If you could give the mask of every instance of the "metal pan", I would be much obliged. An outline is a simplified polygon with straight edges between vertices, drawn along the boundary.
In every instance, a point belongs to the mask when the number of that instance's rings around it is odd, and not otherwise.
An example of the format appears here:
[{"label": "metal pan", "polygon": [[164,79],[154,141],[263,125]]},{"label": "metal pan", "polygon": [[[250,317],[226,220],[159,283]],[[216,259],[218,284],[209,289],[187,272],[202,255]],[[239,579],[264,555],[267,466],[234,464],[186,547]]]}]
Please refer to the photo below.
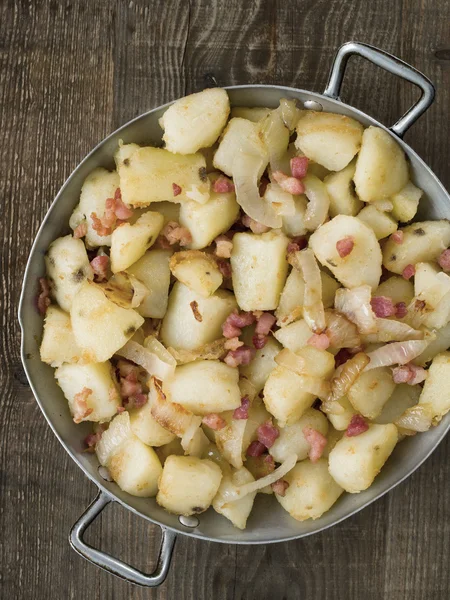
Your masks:
[{"label": "metal pan", "polygon": [[[95,456],[83,452],[83,438],[89,431],[87,424],[75,425],[70,417],[66,402],[53,377],[53,370],[39,360],[39,342],[42,331],[42,318],[37,314],[34,304],[38,278],[44,274],[44,251],[55,238],[68,232],[68,218],[78,201],[82,183],[90,171],[99,166],[114,168],[112,156],[121,138],[127,143],[151,144],[160,142],[162,134],[158,121],[169,104],[150,111],[126,124],[100,143],[80,164],[65,183],[49,210],[34,242],[26,269],[20,302],[19,317],[22,333],[22,361],[35,397],[49,424],[65,449],[84,472],[99,488],[98,496],[74,526],[70,534],[70,543],[77,552],[95,564],[122,578],[139,585],[152,587],[160,585],[167,575],[176,536],[180,534],[223,543],[252,544],[265,544],[295,539],[316,533],[340,522],[379,498],[411,474],[429,456],[446,434],[450,426],[450,413],[445,417],[437,427],[399,444],[381,473],[369,489],[359,494],[346,494],[319,520],[300,523],[291,518],[273,498],[258,494],[247,529],[242,532],[234,528],[228,520],[210,510],[189,522],[181,523],[179,519],[160,508],[153,499],[138,498],[121,491],[115,483],[106,481],[100,476]],[[375,125],[388,131],[402,147],[409,158],[413,179],[425,192],[427,200],[422,203],[420,217],[429,219],[450,218],[450,197],[438,179],[422,160],[401,138],[433,102],[434,87],[424,75],[400,60],[376,48],[351,41],[340,48],[334,60],[328,84],[323,94],[286,87],[259,85],[227,87],[232,105],[246,106],[277,106],[281,97],[294,98],[306,108],[334,112],[354,117],[366,126]],[[422,92],[420,100],[389,129],[364,113],[341,102],[339,94],[347,62],[351,55],[359,55],[388,71],[418,86]],[[87,544],[83,538],[85,530],[109,502],[118,502],[128,509],[162,528],[162,542],[157,566],[153,574],[146,574]]]}]

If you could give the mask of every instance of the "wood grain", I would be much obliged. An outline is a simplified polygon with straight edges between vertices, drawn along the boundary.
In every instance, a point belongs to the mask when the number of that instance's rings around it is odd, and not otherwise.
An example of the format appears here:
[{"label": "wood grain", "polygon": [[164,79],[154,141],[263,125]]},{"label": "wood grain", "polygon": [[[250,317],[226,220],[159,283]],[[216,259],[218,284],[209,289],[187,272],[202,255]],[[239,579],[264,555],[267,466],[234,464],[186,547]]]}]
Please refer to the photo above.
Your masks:
[{"label": "wood grain", "polygon": [[[2,134],[0,191],[2,202],[0,266],[3,292],[0,303],[2,364],[0,418],[1,444],[0,467],[0,589],[3,598],[38,599],[194,599],[235,600],[239,599],[402,600],[439,600],[450,597],[448,558],[450,547],[450,440],[445,440],[425,465],[393,492],[354,517],[323,533],[291,543],[254,547],[227,546],[179,538],[167,582],[156,591],[131,586],[90,565],[71,550],[67,538],[70,527],[95,494],[95,490],[58,444],[35,404],[20,363],[17,306],[23,272],[32,240],[50,203],[69,173],[95,144],[122,123],[148,109],[217,81],[219,85],[251,83],[280,84],[320,91],[324,88],[333,54],[340,43],[354,39],[378,45],[420,68],[436,83],[438,94],[434,105],[407,136],[408,142],[421,154],[447,187],[450,183],[448,122],[450,99],[450,2],[337,0],[250,1],[182,0],[117,1],[11,0],[0,4],[0,121]],[[417,90],[357,58],[350,62],[342,98],[390,124],[417,98]],[[90,541],[143,568],[149,569],[155,559],[160,533],[120,507],[109,507],[89,532]]]}]

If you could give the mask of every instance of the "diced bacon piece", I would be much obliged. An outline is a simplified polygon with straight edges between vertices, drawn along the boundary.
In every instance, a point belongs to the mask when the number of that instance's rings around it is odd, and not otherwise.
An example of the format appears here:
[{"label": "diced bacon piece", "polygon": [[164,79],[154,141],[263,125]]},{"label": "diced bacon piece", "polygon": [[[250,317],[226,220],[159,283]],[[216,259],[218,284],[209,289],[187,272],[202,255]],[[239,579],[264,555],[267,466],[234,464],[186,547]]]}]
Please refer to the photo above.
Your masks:
[{"label": "diced bacon piece", "polygon": [[222,258],[230,258],[233,247],[233,242],[225,235],[220,235],[213,241],[216,243],[215,256]]},{"label": "diced bacon piece", "polygon": [[287,247],[287,254],[291,253],[304,249],[307,245],[307,240],[304,236],[293,237],[292,239],[289,243]]},{"label": "diced bacon piece", "polygon": [[192,241],[192,237],[188,229],[179,225],[176,221],[169,221],[162,230],[161,234],[168,242],[171,245],[178,243],[182,246],[186,246]]},{"label": "diced bacon piece", "polygon": [[347,428],[346,433],[347,437],[353,437],[361,434],[368,430],[369,426],[363,416],[359,414],[354,414]]},{"label": "diced bacon piece", "polygon": [[290,177],[281,171],[273,171],[272,174],[273,178],[280,186],[283,190],[294,195],[299,195],[304,193],[305,188],[302,182],[298,179],[294,177]]},{"label": "diced bacon piece", "polygon": [[336,248],[338,253],[341,258],[344,258],[349,255],[352,251],[354,247],[354,241],[351,236],[347,236],[336,242]]},{"label": "diced bacon piece", "polygon": [[227,350],[235,350],[244,345],[244,342],[238,339],[240,338],[237,337],[234,337],[227,339],[223,347]]},{"label": "diced bacon piece", "polygon": [[270,472],[273,472],[275,469],[275,462],[273,458],[270,454],[266,454],[268,455],[264,457],[264,461],[266,469]]},{"label": "diced bacon piece", "polygon": [[134,374],[131,374],[125,378],[121,378],[120,383],[120,391],[122,398],[126,399],[136,395],[142,393],[142,385],[138,381],[134,380]]},{"label": "diced bacon piece", "polygon": [[235,409],[233,413],[233,418],[239,420],[248,419],[248,412],[250,405],[250,400],[248,396],[245,396],[241,398],[241,406]]},{"label": "diced bacon piece", "polygon": [[213,191],[217,193],[229,193],[234,191],[235,187],[232,181],[224,176],[220,175],[218,178],[214,183],[213,186]]},{"label": "diced bacon piece", "polygon": [[309,159],[305,156],[298,156],[291,158],[290,163],[291,172],[292,176],[298,179],[302,179],[306,176],[308,167]]},{"label": "diced bacon piece", "polygon": [[117,368],[121,377],[125,377],[125,378],[133,373],[135,377],[134,381],[137,381],[139,373],[140,368],[135,364],[124,359],[120,359],[117,363]]},{"label": "diced bacon piece", "polygon": [[146,394],[142,393],[138,393],[131,396],[125,400],[127,409],[138,408],[140,408],[145,405],[148,401],[148,397]]},{"label": "diced bacon piece", "polygon": [[248,365],[254,357],[255,353],[255,349],[244,345],[245,346],[240,347],[235,350],[229,351],[224,360],[225,363],[232,367],[237,367],[241,365]]},{"label": "diced bacon piece", "polygon": [[276,317],[268,312],[264,312],[257,318],[257,323],[255,329],[255,333],[265,335],[269,334],[272,327],[276,321]]},{"label": "diced bacon piece", "polygon": [[224,428],[227,424],[224,418],[219,415],[220,414],[215,413],[211,413],[203,417],[202,422],[207,426],[214,430],[220,430]]},{"label": "diced bacon piece", "polygon": [[163,235],[159,235],[156,240],[154,245],[153,248],[164,249],[169,249],[171,248],[171,244],[169,242]]},{"label": "diced bacon piece", "polygon": [[283,479],[279,479],[271,485],[272,489],[274,493],[282,497],[284,497],[288,488],[290,484],[285,480]]},{"label": "diced bacon piece", "polygon": [[98,218],[97,214],[94,211],[90,216],[92,223],[92,227],[97,234],[102,237],[106,237],[112,233],[112,225],[106,225],[103,221],[103,219]]},{"label": "diced bacon piece", "polygon": [[408,264],[403,270],[402,275],[404,279],[408,280],[415,275],[415,266],[411,264]]},{"label": "diced bacon piece", "polygon": [[76,239],[82,238],[82,237],[86,236],[87,232],[87,224],[85,220],[84,220],[79,223],[79,225],[74,229],[73,233],[73,237]]},{"label": "diced bacon piece", "polygon": [[257,428],[257,433],[258,441],[262,443],[266,448],[270,448],[275,442],[275,440],[280,436],[278,428],[274,426],[271,420],[268,420]]},{"label": "diced bacon piece", "polygon": [[405,302],[400,302],[396,304],[395,305],[395,316],[399,318],[404,318],[407,314],[408,310]]},{"label": "diced bacon piece", "polygon": [[248,448],[246,452],[247,456],[255,457],[259,457],[260,456],[266,452],[266,449],[265,445],[258,441],[252,441]]},{"label": "diced bacon piece", "polygon": [[246,227],[250,228],[252,232],[256,234],[260,234],[268,232],[270,228],[260,223],[248,216],[248,215],[244,214],[241,219],[242,224]]},{"label": "diced bacon piece", "polygon": [[250,325],[256,320],[253,314],[249,312],[240,312],[242,313],[233,312],[227,317],[226,321],[222,324],[222,328],[224,336],[228,338],[239,337],[242,332],[241,329],[246,326]]},{"label": "diced bacon piece", "polygon": [[228,260],[222,259],[218,258],[220,259],[217,259],[217,264],[220,271],[224,279],[228,279],[231,278],[232,274],[231,264]]},{"label": "diced bacon piece", "polygon": [[117,219],[124,221],[130,218],[133,214],[133,210],[125,205],[121,200],[116,200],[115,212]]},{"label": "diced bacon piece", "polygon": [[107,271],[109,263],[109,256],[98,256],[93,259],[90,264],[98,281],[104,281],[107,277]]},{"label": "diced bacon piece", "polygon": [[346,348],[343,348],[339,350],[335,356],[335,368],[336,368],[341,365],[348,361],[353,355],[353,354],[350,350]]},{"label": "diced bacon piece", "polygon": [[92,389],[84,387],[81,392],[74,395],[73,406],[73,421],[78,424],[79,423],[93,412],[93,409],[87,406],[87,401],[88,397],[92,394]]},{"label": "diced bacon piece", "polygon": [[47,309],[51,302],[49,295],[50,295],[50,288],[49,283],[47,279],[42,276],[39,280],[39,284],[40,290],[36,300],[38,310],[41,315],[45,315]]},{"label": "diced bacon piece", "polygon": [[423,368],[415,365],[411,363],[407,363],[409,364],[399,366],[392,369],[393,379],[394,383],[406,383],[410,385],[415,385],[424,381],[428,377],[428,372]]},{"label": "diced bacon piece", "polygon": [[311,447],[308,454],[309,458],[313,463],[318,461],[320,459],[327,444],[327,438],[323,434],[316,430],[310,427],[303,428],[303,433],[307,442],[309,443]]},{"label": "diced bacon piece", "polygon": [[182,190],[182,188],[178,185],[176,183],[172,183],[173,195],[175,197],[181,194]]},{"label": "diced bacon piece", "polygon": [[101,430],[96,433],[91,433],[87,435],[84,439],[84,442],[88,448],[94,448],[96,444],[100,441],[102,434]]},{"label": "diced bacon piece", "polygon": [[252,342],[254,347],[258,350],[264,348],[267,342],[268,338],[266,335],[262,334],[257,334],[255,333],[252,338]]},{"label": "diced bacon piece", "polygon": [[326,334],[322,333],[323,334],[314,334],[307,340],[307,344],[312,346],[320,350],[327,350],[327,349],[330,345],[330,340]]},{"label": "diced bacon piece", "polygon": [[118,406],[117,409],[117,414],[121,414],[122,413],[126,410],[125,407],[121,406]]},{"label": "diced bacon piece", "polygon": [[441,254],[438,259],[438,262],[441,267],[444,271],[450,271],[450,249],[445,249]]},{"label": "diced bacon piece", "polygon": [[371,306],[374,313],[377,317],[382,318],[386,318],[392,316],[396,314],[396,309],[391,298],[384,296],[374,296],[371,300]]},{"label": "diced bacon piece", "polygon": [[404,233],[402,230],[398,230],[391,235],[391,240],[395,243],[399,245],[400,245],[403,243]]}]

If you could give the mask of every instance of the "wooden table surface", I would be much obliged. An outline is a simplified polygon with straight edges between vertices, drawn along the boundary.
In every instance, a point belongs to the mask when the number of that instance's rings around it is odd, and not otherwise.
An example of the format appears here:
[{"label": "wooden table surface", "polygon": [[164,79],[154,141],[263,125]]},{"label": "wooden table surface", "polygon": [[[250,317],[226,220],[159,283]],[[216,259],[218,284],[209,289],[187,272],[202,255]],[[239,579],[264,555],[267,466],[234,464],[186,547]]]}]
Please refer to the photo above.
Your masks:
[{"label": "wooden table surface", "polygon": [[[119,125],[151,108],[204,87],[214,78],[220,85],[252,83],[281,84],[322,92],[335,49],[346,40],[362,40],[394,53],[426,73],[437,86],[437,101],[406,138],[448,187],[450,183],[448,120],[450,116],[450,0],[303,0],[279,2],[234,0],[146,1],[4,0],[0,6],[1,182],[1,344],[2,350],[0,422],[1,441],[0,546],[0,597],[4,598],[65,600],[126,599],[220,600],[224,599],[427,600],[449,598],[450,504],[450,438],[443,442],[430,459],[403,484],[364,511],[329,530],[303,540],[270,546],[229,546],[179,538],[167,582],[156,591],[134,587],[90,565],[69,548],[68,530],[97,492],[57,442],[36,405],[20,363],[17,306],[24,267],[36,230],[61,184],[89,150]],[[349,102],[390,125],[418,96],[417,90],[359,59],[353,59],[342,95]],[[118,506],[109,507],[88,534],[90,541],[146,569],[153,563],[160,533]]]}]

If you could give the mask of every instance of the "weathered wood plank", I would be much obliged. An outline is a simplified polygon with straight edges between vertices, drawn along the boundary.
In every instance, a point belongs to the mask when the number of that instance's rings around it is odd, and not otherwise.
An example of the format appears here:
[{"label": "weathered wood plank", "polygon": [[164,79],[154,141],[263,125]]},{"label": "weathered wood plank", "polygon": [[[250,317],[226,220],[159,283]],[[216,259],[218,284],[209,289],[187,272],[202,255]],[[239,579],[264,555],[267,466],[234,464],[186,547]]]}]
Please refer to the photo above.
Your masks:
[{"label": "weathered wood plank", "polygon": [[[94,496],[96,491],[63,451],[40,414],[23,375],[19,358],[19,332],[16,315],[21,276],[32,240],[49,204],[69,173],[97,142],[125,121],[150,108],[210,84],[212,76],[220,85],[260,83],[289,85],[322,92],[335,49],[349,39],[365,40],[396,54],[423,70],[439,87],[435,105],[406,138],[449,186],[447,128],[450,87],[448,22],[450,0],[433,5],[416,0],[401,3],[327,0],[227,2],[195,0],[89,2],[62,0],[48,2],[11,0],[0,5],[0,123],[3,136],[0,190],[4,208],[1,223],[1,346],[6,366],[0,373],[3,395],[0,407],[1,452],[0,461],[0,515],[2,532],[0,582],[4,597],[37,598],[192,599],[315,598],[334,600],[390,598],[394,600],[442,599],[450,595],[446,561],[449,551],[450,496],[448,456],[450,441],[444,442],[429,461],[405,483],[370,508],[330,530],[303,540],[263,547],[226,546],[179,538],[168,580],[159,590],[136,589],[88,564],[69,548],[67,537],[71,525]],[[418,95],[413,88],[356,58],[350,63],[342,98],[390,124]],[[160,532],[118,506],[109,507],[90,531],[88,540],[142,568],[149,568],[155,559]]]}]

